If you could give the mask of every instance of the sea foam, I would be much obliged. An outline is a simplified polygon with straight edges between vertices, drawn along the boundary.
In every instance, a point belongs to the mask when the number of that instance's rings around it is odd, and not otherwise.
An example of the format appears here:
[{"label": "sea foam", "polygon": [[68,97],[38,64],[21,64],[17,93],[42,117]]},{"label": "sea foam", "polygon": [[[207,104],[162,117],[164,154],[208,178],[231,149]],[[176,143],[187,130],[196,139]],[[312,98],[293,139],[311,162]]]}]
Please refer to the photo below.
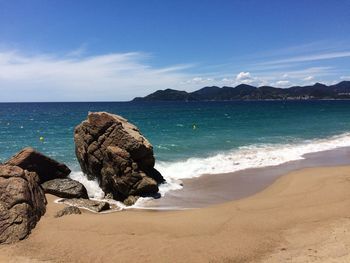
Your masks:
[{"label": "sea foam", "polygon": [[350,146],[350,133],[345,133],[340,135],[334,136],[324,139],[306,140],[291,144],[265,144],[245,146],[230,151],[219,153],[209,157],[203,158],[190,158],[185,160],[174,162],[157,162],[156,167],[162,174],[168,183],[161,186],[160,191],[162,195],[166,194],[169,190],[174,190],[181,189],[181,179],[195,178],[205,174],[216,174],[234,172],[251,168],[255,168],[280,165],[287,162],[304,159],[304,155],[308,153],[312,153]]},{"label": "sea foam", "polygon": [[[157,162],[156,167],[166,179],[167,183],[160,185],[159,190],[163,197],[168,191],[182,189],[182,184],[181,179],[186,179],[199,177],[204,174],[211,174],[213,177],[216,174],[234,172],[251,168],[255,168],[279,165],[291,161],[305,159],[304,154],[312,153],[350,146],[350,133],[345,133],[340,135],[330,137],[325,139],[305,140],[297,143],[279,144],[265,144],[245,146],[230,151],[219,153],[209,157],[203,158],[191,158],[184,160],[173,162]],[[72,172],[70,176],[71,178],[80,182],[86,187],[90,198],[99,199],[103,199],[105,195],[99,186],[97,180],[89,181],[82,172]],[[144,203],[147,202],[148,198],[140,198],[132,208],[142,208]],[[123,209],[127,209],[124,205]]]},{"label": "sea foam", "polygon": [[101,188],[99,186],[97,179],[93,180],[88,180],[86,176],[80,171],[73,171],[70,175],[69,177],[74,180],[78,181],[84,185],[88,193],[89,198],[96,199],[103,199],[105,195]]}]

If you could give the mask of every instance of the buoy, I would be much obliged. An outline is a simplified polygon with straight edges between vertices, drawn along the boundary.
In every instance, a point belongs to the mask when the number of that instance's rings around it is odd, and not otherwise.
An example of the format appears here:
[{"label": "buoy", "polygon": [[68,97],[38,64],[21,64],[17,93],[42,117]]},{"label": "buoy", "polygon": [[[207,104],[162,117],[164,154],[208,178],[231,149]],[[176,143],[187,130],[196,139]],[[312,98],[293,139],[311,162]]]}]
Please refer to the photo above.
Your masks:
[{"label": "buoy", "polygon": [[41,136],[39,139],[42,143],[44,141],[44,137]]},{"label": "buoy", "polygon": [[192,127],[193,129],[194,130],[197,128],[195,124],[194,123]]}]

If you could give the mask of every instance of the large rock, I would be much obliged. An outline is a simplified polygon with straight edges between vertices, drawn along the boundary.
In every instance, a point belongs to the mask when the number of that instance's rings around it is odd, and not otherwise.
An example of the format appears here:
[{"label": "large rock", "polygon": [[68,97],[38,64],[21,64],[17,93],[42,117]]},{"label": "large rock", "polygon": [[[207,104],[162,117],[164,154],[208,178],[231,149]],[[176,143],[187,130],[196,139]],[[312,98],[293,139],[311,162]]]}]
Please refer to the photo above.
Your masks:
[{"label": "large rock", "polygon": [[69,168],[65,165],[54,160],[33,149],[33,148],[28,147],[23,149],[15,155],[5,162],[5,164],[17,166],[21,167],[21,168],[32,172],[36,172],[38,175],[41,183],[52,179],[59,178],[64,178],[68,176],[71,172]]},{"label": "large rock", "polygon": [[88,198],[87,190],[86,189],[83,184],[77,181],[73,180],[69,178],[66,178],[62,179],[54,179],[43,183],[42,186],[45,192],[59,197],[66,198]]},{"label": "large rock", "polygon": [[12,243],[23,239],[28,236],[46,210],[46,204],[47,202],[43,191],[39,184],[39,180],[38,175],[34,172],[28,172],[17,166],[4,165],[0,165],[0,243]]},{"label": "large rock", "polygon": [[76,148],[76,155],[83,172],[91,179],[98,178],[101,187],[106,194],[112,195],[114,199],[123,201],[131,195],[136,196],[143,196],[152,195],[158,192],[158,184],[164,182],[164,180],[160,173],[154,168],[155,160],[152,146],[144,136],[140,132],[138,128],[120,116],[103,112],[92,112],[88,114],[88,119],[76,127],[74,137]]}]

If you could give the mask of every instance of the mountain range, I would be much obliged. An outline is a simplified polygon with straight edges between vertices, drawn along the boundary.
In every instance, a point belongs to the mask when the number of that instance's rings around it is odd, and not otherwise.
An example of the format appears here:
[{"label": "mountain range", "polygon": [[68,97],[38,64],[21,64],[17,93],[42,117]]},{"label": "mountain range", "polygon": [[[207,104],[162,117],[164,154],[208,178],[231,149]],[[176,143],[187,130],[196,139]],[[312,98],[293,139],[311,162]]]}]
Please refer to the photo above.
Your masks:
[{"label": "mountain range", "polygon": [[278,88],[270,86],[264,86],[256,87],[245,84],[241,84],[235,87],[228,87],[226,86],[222,87],[212,86],[202,88],[193,92],[189,92],[171,89],[159,90],[144,97],[137,97],[132,100],[135,101],[219,101],[242,100],[301,100],[324,99],[350,99],[350,81],[342,81],[337,84],[331,85],[327,85],[319,83],[315,83],[314,85],[304,86],[294,86],[287,88]]}]

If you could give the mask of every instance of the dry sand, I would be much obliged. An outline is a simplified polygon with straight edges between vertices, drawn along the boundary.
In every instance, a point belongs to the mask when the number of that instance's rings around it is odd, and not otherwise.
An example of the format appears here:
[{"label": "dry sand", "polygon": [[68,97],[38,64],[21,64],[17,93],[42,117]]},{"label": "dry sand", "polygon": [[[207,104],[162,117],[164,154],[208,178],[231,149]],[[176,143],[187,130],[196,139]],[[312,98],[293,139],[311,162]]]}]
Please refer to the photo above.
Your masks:
[{"label": "dry sand", "polygon": [[81,215],[74,215],[57,218],[52,217],[63,205],[53,204],[54,197],[48,196],[49,203],[48,210],[28,239],[13,245],[0,246],[0,262],[162,262],[312,262],[350,262],[350,165],[341,167],[311,168],[297,171],[281,177],[270,186],[261,192],[247,198],[210,207],[193,210],[160,212],[154,211],[130,211],[99,215],[85,212]]}]

